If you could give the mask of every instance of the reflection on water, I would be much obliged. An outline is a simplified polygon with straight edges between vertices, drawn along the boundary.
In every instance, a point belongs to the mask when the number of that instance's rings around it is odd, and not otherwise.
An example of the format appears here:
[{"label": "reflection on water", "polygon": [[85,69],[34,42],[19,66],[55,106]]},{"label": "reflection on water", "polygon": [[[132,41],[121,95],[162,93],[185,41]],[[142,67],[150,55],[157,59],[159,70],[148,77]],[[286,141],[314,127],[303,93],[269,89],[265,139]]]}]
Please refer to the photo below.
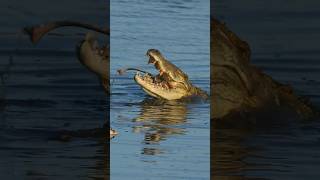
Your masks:
[{"label": "reflection on water", "polygon": [[[133,133],[144,133],[144,144],[146,145],[159,143],[165,140],[171,136],[182,135],[186,132],[183,128],[178,127],[182,125],[187,122],[187,108],[185,102],[173,101],[165,101],[153,99],[145,99],[141,104],[141,112],[138,114],[140,115],[132,120],[137,123],[134,123],[139,125],[133,127]],[[142,151],[143,154],[153,155],[163,152],[155,148],[148,148],[148,146],[145,146]]]}]

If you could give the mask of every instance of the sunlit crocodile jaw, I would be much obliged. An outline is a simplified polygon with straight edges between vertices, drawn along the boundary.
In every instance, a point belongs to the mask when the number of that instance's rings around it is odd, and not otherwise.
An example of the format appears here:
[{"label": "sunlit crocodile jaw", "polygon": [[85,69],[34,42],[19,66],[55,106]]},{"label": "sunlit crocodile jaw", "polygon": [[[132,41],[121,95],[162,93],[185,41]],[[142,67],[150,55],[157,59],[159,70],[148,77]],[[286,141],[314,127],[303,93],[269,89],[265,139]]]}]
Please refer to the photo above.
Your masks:
[{"label": "sunlit crocodile jaw", "polygon": [[185,89],[181,88],[169,88],[161,86],[161,84],[154,83],[147,80],[141,75],[140,74],[136,74],[134,77],[134,79],[137,83],[137,84],[141,86],[144,91],[151,96],[156,98],[169,100],[173,100],[180,99],[187,95],[187,93]]}]

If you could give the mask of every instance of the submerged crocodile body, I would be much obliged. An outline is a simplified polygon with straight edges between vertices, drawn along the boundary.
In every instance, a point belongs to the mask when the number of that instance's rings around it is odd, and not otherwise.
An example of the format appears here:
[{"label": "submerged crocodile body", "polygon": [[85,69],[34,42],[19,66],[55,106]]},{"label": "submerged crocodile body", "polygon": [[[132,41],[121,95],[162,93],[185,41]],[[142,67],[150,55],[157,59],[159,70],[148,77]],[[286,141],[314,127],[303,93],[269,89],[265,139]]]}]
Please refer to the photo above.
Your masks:
[{"label": "submerged crocodile body", "polygon": [[315,115],[315,112],[308,101],[296,95],[293,90],[289,85],[284,85],[277,82],[256,67],[250,64],[250,50],[249,45],[228,29],[226,26],[215,19],[211,19],[211,88],[211,118],[216,119],[222,119],[227,117],[231,117],[251,113],[257,113],[265,111],[284,108],[298,114],[303,118],[309,118]]},{"label": "submerged crocodile body", "polygon": [[[150,73],[136,69],[133,70],[138,70],[138,73],[134,77],[134,79],[138,85],[140,85],[143,90],[149,95],[159,99],[174,100],[190,97],[201,97],[207,100],[208,96],[207,93],[199,88],[193,85],[189,80],[187,75],[183,71],[163,57],[159,50],[153,49],[149,49],[146,54],[149,58],[148,64],[153,64],[159,72],[159,74],[155,76]],[[132,70],[133,68],[126,69]]]}]

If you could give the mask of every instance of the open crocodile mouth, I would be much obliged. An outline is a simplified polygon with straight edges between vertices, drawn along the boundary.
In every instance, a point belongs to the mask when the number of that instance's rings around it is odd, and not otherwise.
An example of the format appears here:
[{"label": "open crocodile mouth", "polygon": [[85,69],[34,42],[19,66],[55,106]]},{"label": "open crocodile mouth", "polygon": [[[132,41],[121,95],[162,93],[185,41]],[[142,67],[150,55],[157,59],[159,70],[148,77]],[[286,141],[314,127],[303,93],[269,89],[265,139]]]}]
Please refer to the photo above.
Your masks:
[{"label": "open crocodile mouth", "polygon": [[139,84],[144,91],[151,96],[158,98],[164,99],[171,100],[179,99],[186,95],[186,91],[178,86],[174,86],[175,82],[169,82],[163,79],[157,78],[159,76],[153,76],[152,74],[148,73],[137,72],[135,76],[134,75],[134,80]]},{"label": "open crocodile mouth", "polygon": [[[146,54],[149,58],[148,64],[153,64],[155,68],[160,72],[155,76],[148,72],[135,68],[118,69],[118,73],[121,75],[127,71],[132,70],[137,72],[134,77],[134,79],[138,85],[140,85],[145,92],[151,96],[162,99],[170,100],[174,100],[183,98],[191,95],[190,88],[191,84],[185,85],[185,78],[187,82],[188,77],[178,68],[163,58],[161,54],[158,50],[154,49],[149,49]],[[194,87],[194,92],[200,93],[201,91]],[[176,73],[178,75],[171,75]],[[181,78],[176,76],[182,76]]]},{"label": "open crocodile mouth", "polygon": [[153,86],[155,86],[155,88],[160,88],[165,90],[170,91],[171,88],[169,86],[168,82],[167,82],[164,80],[156,79],[156,76],[153,76],[153,75],[149,73],[145,73],[137,72],[136,75],[137,79],[138,78],[145,83],[149,84]]}]

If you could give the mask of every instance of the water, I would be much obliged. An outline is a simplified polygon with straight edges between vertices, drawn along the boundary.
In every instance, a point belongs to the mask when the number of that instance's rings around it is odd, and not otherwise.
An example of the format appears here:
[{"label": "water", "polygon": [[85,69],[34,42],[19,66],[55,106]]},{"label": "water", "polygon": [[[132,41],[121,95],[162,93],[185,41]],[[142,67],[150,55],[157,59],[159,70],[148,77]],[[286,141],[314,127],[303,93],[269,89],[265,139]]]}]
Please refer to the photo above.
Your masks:
[{"label": "water", "polygon": [[[108,156],[108,145],[104,142],[108,135],[87,136],[85,132],[92,132],[92,129],[101,128],[105,122],[106,110],[106,99],[102,89],[96,77],[85,69],[76,59],[75,46],[84,36],[87,30],[66,28],[58,30],[43,39],[37,46],[33,46],[27,37],[20,31],[23,27],[54,20],[68,19],[88,22],[102,26],[106,26],[108,21],[107,14],[107,5],[105,1],[99,0],[94,3],[90,0],[54,1],[41,1],[37,0],[25,1],[11,0],[13,1],[1,2],[1,16],[0,21],[2,25],[0,32],[0,69],[5,81],[1,83],[0,138],[0,173],[1,179],[107,179],[109,165],[107,160]],[[70,140],[60,141],[56,137],[71,133],[81,137],[75,137]],[[105,37],[98,37],[103,42]]]},{"label": "water", "polygon": [[[291,1],[287,0],[275,1],[256,1],[252,0],[238,1],[226,0],[228,1],[217,1],[213,4],[212,15],[226,22],[229,28],[250,44],[252,51],[252,62],[281,83],[291,84],[299,94],[309,97],[313,104],[320,107],[320,86],[319,81],[320,73],[320,48],[318,44],[320,39],[319,32],[320,24],[318,23],[320,19],[319,9],[320,5],[319,1],[308,0],[304,1]],[[292,180],[299,179],[320,179],[320,145],[319,141],[320,124],[319,119],[307,121],[300,121],[286,117],[271,118],[259,119],[257,125],[238,128],[227,127],[221,124],[211,130],[214,135],[212,141],[212,173],[216,179],[288,179]]]},{"label": "water", "polygon": [[121,179],[136,179],[140,180],[147,179],[209,179],[210,139],[209,102],[168,102],[158,101],[147,96],[133,80],[133,73],[129,73],[123,76],[116,75],[116,69],[130,67],[137,67],[155,73],[154,67],[147,65],[148,58],[144,55],[148,49],[153,48],[159,49],[162,54],[188,74],[192,82],[208,92],[209,88],[209,1],[151,1],[143,0],[125,1],[111,0],[111,18],[110,25],[112,30],[111,37],[111,81],[112,85],[111,106],[111,126],[119,131],[119,135],[112,139],[110,144],[111,158],[111,167],[110,171],[112,180]]}]

